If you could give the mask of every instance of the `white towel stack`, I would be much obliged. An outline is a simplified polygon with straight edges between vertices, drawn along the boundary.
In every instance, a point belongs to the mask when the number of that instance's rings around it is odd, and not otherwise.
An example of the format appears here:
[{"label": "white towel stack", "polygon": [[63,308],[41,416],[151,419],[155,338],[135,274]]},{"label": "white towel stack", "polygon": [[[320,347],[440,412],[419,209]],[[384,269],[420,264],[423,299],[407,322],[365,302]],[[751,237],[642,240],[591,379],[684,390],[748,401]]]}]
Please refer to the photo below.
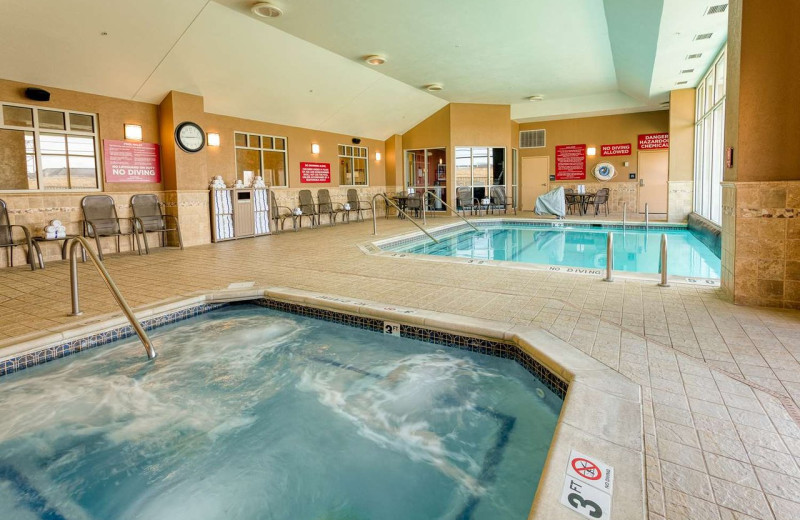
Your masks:
[{"label": "white towel stack", "polygon": [[227,187],[221,175],[218,175],[214,177],[213,177],[209,187],[212,189],[224,189]]},{"label": "white towel stack", "polygon": [[66,237],[66,230],[65,226],[63,226],[61,221],[56,219],[57,220],[51,220],[49,224],[45,228],[45,238],[49,240],[64,238]]},{"label": "white towel stack", "polygon": [[265,188],[266,186],[265,182],[262,176],[255,176],[255,177],[251,185],[252,188]]}]

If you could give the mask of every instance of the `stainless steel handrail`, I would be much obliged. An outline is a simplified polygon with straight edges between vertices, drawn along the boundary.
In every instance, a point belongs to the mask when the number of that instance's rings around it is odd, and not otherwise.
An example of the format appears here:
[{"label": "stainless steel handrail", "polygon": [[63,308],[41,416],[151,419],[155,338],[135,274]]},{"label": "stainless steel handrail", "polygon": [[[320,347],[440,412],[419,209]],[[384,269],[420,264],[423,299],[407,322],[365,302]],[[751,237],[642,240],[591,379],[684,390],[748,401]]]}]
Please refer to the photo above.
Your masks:
[{"label": "stainless steel handrail", "polygon": [[399,213],[403,215],[431,239],[436,243],[440,242],[437,240],[396,204],[390,200],[386,194],[382,193],[377,193],[372,197],[373,215],[373,235],[377,235],[377,221],[376,212],[374,211],[375,205],[375,201],[378,197],[382,197],[387,204],[391,205],[398,210]]},{"label": "stainless steel handrail", "polygon": [[646,231],[650,230],[649,229],[649,203],[645,203],[645,219]]},{"label": "stainless steel handrail", "polygon": [[606,277],[602,280],[608,282],[613,282],[613,233],[609,232],[607,236],[607,256]]},{"label": "stainless steel handrail", "polygon": [[72,316],[82,315],[79,305],[77,261],[76,254],[77,249],[79,245],[92,261],[106,284],[141,341],[146,351],[148,359],[154,359],[157,355],[149,338],[138,320],[122,295],[102,262],[94,251],[90,249],[89,243],[84,237],[76,236],[68,240],[69,246],[70,274],[72,309]]},{"label": "stainless steel handrail", "polygon": [[623,205],[623,216],[622,220],[623,224],[623,231],[627,230],[626,229],[626,222],[627,206],[627,202],[624,202]]},{"label": "stainless steel handrail", "polygon": [[661,279],[658,285],[662,287],[669,287],[668,278],[668,265],[667,242],[667,238],[666,234],[662,234],[661,240],[660,261],[661,264],[660,269]]},{"label": "stainless steel handrail", "polygon": [[455,209],[434,193],[432,192],[427,192],[427,194],[438,200],[443,203],[445,207],[446,207],[455,213],[455,214],[476,231],[478,231],[478,229],[465,218]]}]

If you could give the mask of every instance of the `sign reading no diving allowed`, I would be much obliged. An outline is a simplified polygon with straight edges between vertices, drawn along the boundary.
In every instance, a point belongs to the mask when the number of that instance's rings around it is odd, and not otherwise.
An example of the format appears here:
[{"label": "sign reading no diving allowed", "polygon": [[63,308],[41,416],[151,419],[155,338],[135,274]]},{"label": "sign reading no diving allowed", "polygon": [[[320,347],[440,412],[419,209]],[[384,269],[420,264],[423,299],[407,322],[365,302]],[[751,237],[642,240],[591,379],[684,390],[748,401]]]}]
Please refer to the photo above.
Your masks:
[{"label": "sign reading no diving allowed", "polygon": [[560,501],[563,505],[592,520],[606,520],[610,519],[614,475],[613,468],[595,458],[572,450],[567,467],[564,485]]}]

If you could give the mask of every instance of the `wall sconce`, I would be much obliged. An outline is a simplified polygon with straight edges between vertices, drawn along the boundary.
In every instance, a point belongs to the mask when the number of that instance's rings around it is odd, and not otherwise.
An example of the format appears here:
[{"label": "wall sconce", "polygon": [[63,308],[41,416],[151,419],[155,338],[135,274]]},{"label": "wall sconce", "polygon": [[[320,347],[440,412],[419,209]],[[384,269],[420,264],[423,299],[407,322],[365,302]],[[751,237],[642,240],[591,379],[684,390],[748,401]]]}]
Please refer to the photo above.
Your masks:
[{"label": "wall sconce", "polygon": [[596,154],[596,147],[590,147],[588,148],[587,149],[587,155],[590,156],[595,156]]},{"label": "wall sconce", "polygon": [[208,146],[212,146],[216,147],[220,146],[220,137],[219,133],[215,133],[209,132],[207,135],[207,140]]},{"label": "wall sconce", "polygon": [[124,124],[124,138],[127,140],[135,140],[142,141],[143,138],[142,127],[141,125],[133,124]]},{"label": "wall sconce", "polygon": [[319,154],[320,150],[319,144],[313,143],[311,147],[311,150],[312,154]]},{"label": "wall sconce", "polygon": [[375,159],[376,161],[380,161],[381,159],[381,154],[380,152],[376,152],[375,155]]}]

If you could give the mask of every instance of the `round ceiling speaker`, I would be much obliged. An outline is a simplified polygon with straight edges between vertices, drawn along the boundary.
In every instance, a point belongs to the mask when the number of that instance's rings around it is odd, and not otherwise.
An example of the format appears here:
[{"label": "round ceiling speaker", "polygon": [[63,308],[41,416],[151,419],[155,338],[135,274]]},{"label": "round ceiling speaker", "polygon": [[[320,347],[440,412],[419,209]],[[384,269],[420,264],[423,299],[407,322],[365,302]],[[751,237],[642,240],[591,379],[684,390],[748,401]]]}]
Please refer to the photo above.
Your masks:
[{"label": "round ceiling speaker", "polygon": [[261,2],[254,4],[251,8],[251,12],[256,15],[260,17],[267,18],[276,18],[282,15],[283,11],[278,7],[274,5],[267,2]]},{"label": "round ceiling speaker", "polygon": [[434,83],[435,84],[430,84],[425,86],[425,89],[430,92],[435,92],[442,91],[444,87],[440,84]]}]

